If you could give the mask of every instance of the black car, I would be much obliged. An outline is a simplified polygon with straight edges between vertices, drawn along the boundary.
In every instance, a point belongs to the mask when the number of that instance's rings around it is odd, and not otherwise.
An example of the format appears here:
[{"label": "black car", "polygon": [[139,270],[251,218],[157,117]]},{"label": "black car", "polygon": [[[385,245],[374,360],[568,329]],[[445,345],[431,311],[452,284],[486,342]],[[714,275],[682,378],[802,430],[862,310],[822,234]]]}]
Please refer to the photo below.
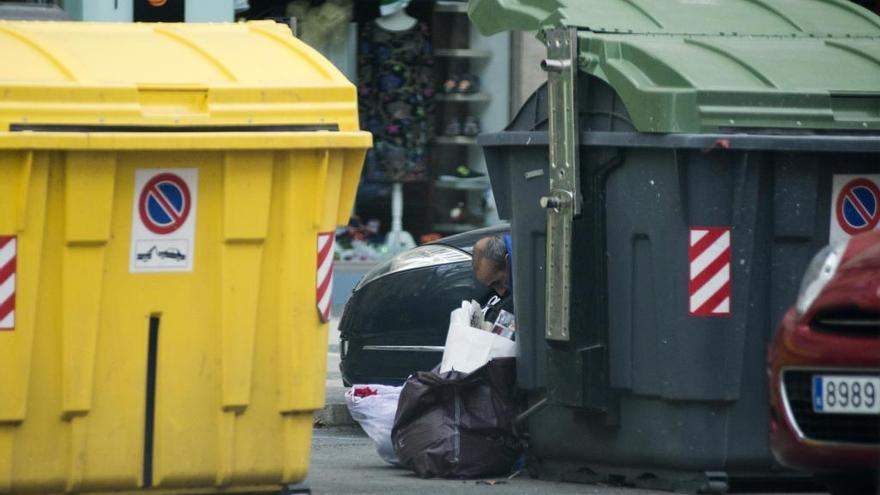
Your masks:
[{"label": "black car", "polygon": [[441,360],[451,311],[460,306],[462,300],[476,300],[484,304],[493,293],[474,279],[471,261],[471,252],[476,241],[485,236],[509,233],[509,225],[503,224],[452,236],[408,250],[382,263],[366,274],[356,287],[346,305],[339,324],[340,336],[341,372],[345,385],[364,383],[399,385],[413,372],[433,369]]}]

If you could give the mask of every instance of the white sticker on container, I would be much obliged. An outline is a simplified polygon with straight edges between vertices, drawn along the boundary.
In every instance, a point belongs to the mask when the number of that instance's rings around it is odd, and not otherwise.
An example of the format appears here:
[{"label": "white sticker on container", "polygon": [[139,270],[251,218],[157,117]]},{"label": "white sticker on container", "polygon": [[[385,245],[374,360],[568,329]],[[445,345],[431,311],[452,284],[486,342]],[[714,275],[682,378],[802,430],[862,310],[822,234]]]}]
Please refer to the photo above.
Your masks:
[{"label": "white sticker on container", "polygon": [[834,175],[832,183],[831,210],[830,218],[829,241],[833,242],[847,239],[855,235],[877,229],[880,224],[880,173],[870,175]]},{"label": "white sticker on container", "polygon": [[179,169],[139,169],[135,171],[130,258],[130,269],[131,273],[148,272],[187,272],[193,269],[195,242],[195,224],[197,201],[198,170],[194,168]]}]

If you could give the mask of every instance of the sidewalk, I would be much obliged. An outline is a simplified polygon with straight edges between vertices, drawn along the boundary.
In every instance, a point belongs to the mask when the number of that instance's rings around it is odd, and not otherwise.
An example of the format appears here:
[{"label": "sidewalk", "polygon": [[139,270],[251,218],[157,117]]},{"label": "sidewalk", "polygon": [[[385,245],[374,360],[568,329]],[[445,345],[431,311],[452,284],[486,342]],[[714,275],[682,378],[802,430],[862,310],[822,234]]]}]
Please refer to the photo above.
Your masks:
[{"label": "sidewalk", "polygon": [[345,388],[342,383],[341,374],[339,370],[340,359],[339,338],[338,326],[339,322],[339,316],[333,316],[329,324],[328,339],[327,371],[325,388],[326,393],[324,410],[315,412],[315,427],[355,426],[356,424],[349,414],[344,397]]},{"label": "sidewalk", "polygon": [[445,480],[441,479],[423,480],[410,471],[393,467],[384,462],[376,453],[374,445],[350,416],[344,398],[345,388],[342,383],[339,367],[340,358],[339,347],[338,316],[331,319],[328,335],[328,353],[326,383],[326,405],[322,411],[316,411],[311,453],[311,464],[308,477],[301,486],[311,487],[313,494],[357,493],[362,494],[415,493],[426,495],[485,493],[488,489],[497,494],[538,494],[551,493],[558,494],[635,495],[661,495],[669,493],[626,487],[569,483],[531,479],[525,472],[513,479],[498,477],[488,480]]}]

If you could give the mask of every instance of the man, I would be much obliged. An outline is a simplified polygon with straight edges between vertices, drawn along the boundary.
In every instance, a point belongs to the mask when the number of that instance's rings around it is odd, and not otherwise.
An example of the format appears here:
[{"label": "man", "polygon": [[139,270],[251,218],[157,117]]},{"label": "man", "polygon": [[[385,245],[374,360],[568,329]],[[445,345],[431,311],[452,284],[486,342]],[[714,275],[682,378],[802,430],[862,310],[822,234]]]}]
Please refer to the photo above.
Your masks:
[{"label": "man", "polygon": [[511,248],[509,235],[501,236],[495,235],[481,238],[474,245],[472,260],[475,278],[482,284],[492,290],[495,294],[486,304],[485,320],[494,322],[502,309],[513,314],[512,280],[511,273]]}]

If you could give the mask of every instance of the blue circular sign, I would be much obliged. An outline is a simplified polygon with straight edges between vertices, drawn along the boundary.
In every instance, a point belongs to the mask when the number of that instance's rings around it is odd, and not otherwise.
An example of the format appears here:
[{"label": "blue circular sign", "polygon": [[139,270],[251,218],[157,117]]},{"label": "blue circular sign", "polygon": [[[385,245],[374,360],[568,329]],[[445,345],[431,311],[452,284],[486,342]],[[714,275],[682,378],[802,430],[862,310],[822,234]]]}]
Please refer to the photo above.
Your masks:
[{"label": "blue circular sign", "polygon": [[139,200],[139,212],[141,220],[146,228],[154,233],[162,235],[169,234],[179,229],[187,219],[191,205],[191,198],[189,189],[184,180],[175,174],[163,173],[155,176],[149,180],[142,190]]},{"label": "blue circular sign", "polygon": [[861,178],[850,181],[844,186],[838,196],[836,204],[836,214],[839,225],[848,235],[853,235],[873,229],[880,221],[880,190],[874,182]]}]

